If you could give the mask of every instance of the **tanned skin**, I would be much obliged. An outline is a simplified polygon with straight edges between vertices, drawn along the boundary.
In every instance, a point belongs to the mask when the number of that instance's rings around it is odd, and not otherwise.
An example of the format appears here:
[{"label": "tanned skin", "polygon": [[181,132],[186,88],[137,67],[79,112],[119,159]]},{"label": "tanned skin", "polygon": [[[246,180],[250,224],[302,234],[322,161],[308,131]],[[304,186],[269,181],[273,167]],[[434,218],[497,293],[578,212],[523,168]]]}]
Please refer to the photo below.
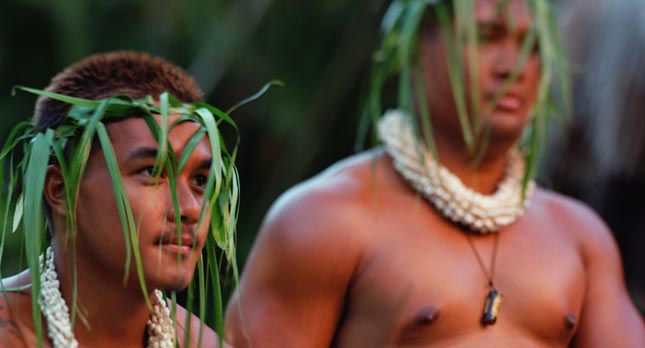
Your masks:
[{"label": "tanned skin", "polygon": [[[125,243],[109,173],[101,149],[93,149],[80,188],[77,218],[76,261],[72,259],[71,239],[66,236],[68,232],[62,178],[56,166],[49,166],[45,183],[45,197],[52,211],[54,234],[52,242],[58,276],[61,282],[61,294],[70,308],[73,293],[72,278],[74,261],[77,266],[78,284],[78,308],[87,320],[89,327],[77,320],[74,332],[80,348],[127,347],[147,347],[146,335],[149,310],[139,285],[134,261],[124,287]],[[202,224],[197,225],[212,157],[207,137],[199,143],[176,178],[180,222],[176,220],[168,182],[164,174],[159,180],[151,176],[158,145],[143,118],[129,118],[106,126],[113,145],[115,154],[134,216],[142,222],[139,226],[139,246],[146,283],[151,296],[153,289],[173,290],[178,291],[187,287],[191,280],[209,228],[207,213]],[[31,292],[29,288],[0,295],[0,348],[37,347],[37,342],[31,309]],[[182,122],[169,132],[169,142],[180,159],[183,149],[199,125],[193,122]],[[4,288],[14,288],[31,284],[27,271],[3,281]],[[180,347],[184,347],[186,309],[177,306],[178,325],[177,330]],[[217,347],[218,337],[209,327],[203,326],[204,331],[201,347]],[[197,347],[200,320],[193,316],[189,347]],[[44,347],[51,347],[51,342],[46,333],[46,323],[43,319]],[[181,224],[181,247],[176,236],[177,224]],[[171,123],[179,116],[170,116]]]},{"label": "tanned skin", "polygon": [[[380,148],[345,159],[318,176],[289,190],[276,202],[268,214],[242,276],[241,286],[228,306],[226,336],[235,347],[282,348],[432,347],[437,348],[476,347],[523,347],[527,348],[570,347],[645,347],[645,328],[625,290],[619,253],[609,230],[591,210],[576,201],[538,188],[524,216],[499,232],[499,247],[493,281],[505,297],[496,324],[484,328],[480,323],[488,282],[468,242],[465,230],[444,218],[394,170],[391,158]],[[471,188],[485,194],[492,193],[503,174],[507,151],[516,143],[526,123],[528,111],[535,102],[540,69],[539,54],[532,54],[513,87],[484,119],[492,131],[489,147],[482,163],[474,169],[461,137],[446,72],[443,43],[434,28],[425,28],[421,36],[421,62],[430,105],[439,160]],[[492,102],[492,96],[510,74],[519,54],[522,41],[533,22],[524,2],[513,0],[503,9],[515,18],[516,30],[509,30],[503,15],[495,11],[498,0],[476,0],[476,14],[482,38],[478,58],[482,108]],[[472,235],[472,240],[488,268],[494,243],[494,235]]]},{"label": "tanned skin", "polygon": [[[21,291],[7,293],[9,300],[9,305],[5,300],[4,296],[0,297],[0,338],[0,348],[26,348],[37,347],[38,338],[35,333],[31,311],[31,291],[28,289]],[[185,336],[185,329],[186,311],[182,306],[177,306],[177,321],[179,325],[176,328],[178,337],[183,347],[183,340]],[[27,285],[31,283],[28,273],[24,273],[5,280],[5,287],[14,287]],[[217,347],[217,335],[208,326],[204,326],[202,347]],[[190,347],[197,347],[197,338],[199,334],[200,326],[200,319],[191,314],[191,343]],[[43,347],[47,348],[52,347],[51,343],[48,338],[46,324],[43,328],[43,333],[46,338],[43,343]],[[143,342],[143,336],[141,336],[141,342],[130,347],[146,347],[147,342]],[[114,339],[118,339],[120,335],[115,329],[113,336]],[[115,347],[113,343],[105,343],[105,347]],[[95,347],[94,343],[79,346]],[[230,347],[226,345],[223,347]]]}]

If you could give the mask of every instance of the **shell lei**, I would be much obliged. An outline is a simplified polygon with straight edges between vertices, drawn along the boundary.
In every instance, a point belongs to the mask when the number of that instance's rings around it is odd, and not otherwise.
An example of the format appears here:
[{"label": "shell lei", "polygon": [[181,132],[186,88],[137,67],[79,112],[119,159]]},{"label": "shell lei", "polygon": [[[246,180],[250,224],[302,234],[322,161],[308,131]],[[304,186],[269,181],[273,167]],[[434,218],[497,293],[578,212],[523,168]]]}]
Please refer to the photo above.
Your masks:
[{"label": "shell lei", "polygon": [[[70,320],[69,309],[60,291],[60,286],[55,268],[53,250],[49,246],[44,257],[41,255],[41,290],[38,302],[41,310],[47,321],[48,334],[53,343],[53,348],[78,348],[78,343],[74,336]],[[175,331],[168,307],[161,291],[155,290],[152,299],[152,306],[147,324],[149,337],[148,342],[148,348],[173,348],[175,343]]]},{"label": "shell lei", "polygon": [[523,200],[522,185],[525,163],[517,151],[510,151],[504,175],[495,192],[490,195],[484,195],[467,188],[460,179],[437,161],[432,153],[418,142],[408,118],[404,113],[398,110],[390,110],[378,121],[378,134],[388,154],[393,158],[395,168],[415,190],[423,195],[442,215],[454,222],[463,225],[476,232],[483,234],[497,231],[510,224],[523,215],[530,202],[535,186],[534,180],[529,182]]}]

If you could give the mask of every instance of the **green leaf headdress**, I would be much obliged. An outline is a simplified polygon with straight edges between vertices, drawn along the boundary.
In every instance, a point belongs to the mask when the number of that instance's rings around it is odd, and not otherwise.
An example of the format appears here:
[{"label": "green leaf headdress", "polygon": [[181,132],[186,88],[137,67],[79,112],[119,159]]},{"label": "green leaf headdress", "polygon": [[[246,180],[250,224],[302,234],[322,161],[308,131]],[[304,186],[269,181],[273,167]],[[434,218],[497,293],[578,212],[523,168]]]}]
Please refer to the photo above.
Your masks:
[{"label": "green leaf headdress", "polygon": [[[489,131],[479,119],[479,114],[485,114],[488,110],[479,110],[479,86],[477,80],[477,63],[478,37],[475,10],[475,0],[393,0],[385,15],[381,27],[381,46],[374,54],[359,132],[359,143],[364,143],[371,125],[375,124],[383,112],[383,95],[387,84],[392,76],[398,76],[397,107],[410,116],[419,119],[421,129],[417,129],[417,134],[424,136],[426,147],[435,152],[428,105],[433,100],[428,100],[422,80],[413,78],[413,74],[421,74],[418,62],[418,47],[420,28],[429,14],[433,17],[443,39],[451,87],[464,142],[476,165],[485,152]],[[498,98],[502,96],[517,78],[528,57],[537,45],[541,63],[541,70],[537,101],[530,113],[531,124],[526,130],[521,146],[527,162],[527,168],[524,180],[525,185],[536,173],[537,156],[547,132],[547,119],[549,115],[568,115],[570,106],[570,89],[563,49],[557,37],[557,30],[550,0],[524,0],[532,13],[534,26],[525,37],[520,55],[507,81],[497,94]],[[557,82],[558,96],[553,95],[550,88]],[[512,0],[500,0],[498,9]],[[471,101],[466,96],[466,85],[470,88]],[[376,139],[376,127],[372,127],[372,139]],[[512,28],[513,18],[506,18]],[[469,101],[473,115],[468,114]],[[472,73],[466,74],[466,69]]]},{"label": "green leaf headdress", "polygon": [[[126,96],[117,96],[99,100],[91,100],[23,87],[17,89],[70,104],[71,108],[59,126],[38,132],[31,121],[21,122],[13,129],[0,153],[0,203],[2,218],[0,249],[1,261],[7,233],[23,232],[27,263],[32,281],[32,311],[37,338],[42,338],[40,311],[37,300],[40,293],[39,256],[49,244],[47,233],[48,225],[47,208],[43,201],[43,188],[47,166],[55,162],[60,168],[64,181],[69,237],[74,246],[76,229],[75,213],[80,184],[87,164],[93,142],[102,149],[111,179],[126,246],[124,282],[133,261],[143,293],[149,303],[138,241],[138,220],[133,214],[105,124],[130,117],[142,117],[159,144],[153,175],[158,176],[164,173],[167,177],[175,213],[179,214],[176,186],[176,177],[200,141],[205,137],[209,140],[212,159],[199,220],[200,225],[206,213],[210,210],[210,229],[205,246],[207,257],[198,261],[197,276],[189,286],[187,309],[193,312],[194,292],[198,291],[199,306],[198,313],[203,320],[206,316],[207,287],[215,294],[212,311],[215,315],[213,326],[221,336],[223,332],[223,305],[219,275],[221,257],[225,258],[231,265],[236,282],[238,277],[235,255],[235,232],[239,203],[239,178],[234,164],[239,140],[239,132],[229,113],[240,106],[259,97],[272,85],[281,85],[280,81],[270,81],[257,93],[226,111],[202,102],[182,103],[167,93],[161,94],[156,102],[151,96],[137,100]],[[185,146],[181,160],[177,159],[168,139],[169,131],[177,124],[187,120],[201,125]],[[220,133],[222,127],[232,128],[236,135],[235,145],[229,151]],[[73,269],[74,290],[70,311],[73,324],[77,313],[77,273]],[[176,304],[176,295],[172,293],[173,309]],[[155,121],[154,114],[161,116],[161,122]],[[169,115],[178,115],[171,124]],[[177,224],[177,234],[181,233],[181,224]]]}]

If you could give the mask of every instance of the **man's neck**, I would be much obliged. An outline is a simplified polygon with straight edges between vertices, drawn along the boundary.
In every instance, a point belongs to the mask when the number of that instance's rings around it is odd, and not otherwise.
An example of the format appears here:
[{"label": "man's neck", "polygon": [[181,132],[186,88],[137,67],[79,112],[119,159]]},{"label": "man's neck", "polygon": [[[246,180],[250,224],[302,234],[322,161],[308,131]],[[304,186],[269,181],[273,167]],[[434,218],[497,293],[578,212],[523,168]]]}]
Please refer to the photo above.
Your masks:
[{"label": "man's neck", "polygon": [[[78,286],[77,313],[74,333],[80,347],[88,346],[95,347],[142,347],[149,311],[140,289],[124,288],[122,279],[115,279],[112,275],[96,271],[91,261],[76,259]],[[61,286],[61,293],[69,308],[71,316],[73,300],[73,266],[61,248],[55,248],[56,267]],[[83,323],[86,318],[88,326]],[[82,258],[80,254],[76,256]]]},{"label": "man's neck", "polygon": [[475,157],[468,152],[464,144],[459,144],[439,135],[435,135],[435,144],[439,162],[451,172],[461,179],[464,185],[479,193],[486,194],[492,194],[496,189],[504,174],[504,170],[507,162],[507,158],[508,146],[504,146],[495,144],[488,144],[486,152],[480,161],[475,164]]}]

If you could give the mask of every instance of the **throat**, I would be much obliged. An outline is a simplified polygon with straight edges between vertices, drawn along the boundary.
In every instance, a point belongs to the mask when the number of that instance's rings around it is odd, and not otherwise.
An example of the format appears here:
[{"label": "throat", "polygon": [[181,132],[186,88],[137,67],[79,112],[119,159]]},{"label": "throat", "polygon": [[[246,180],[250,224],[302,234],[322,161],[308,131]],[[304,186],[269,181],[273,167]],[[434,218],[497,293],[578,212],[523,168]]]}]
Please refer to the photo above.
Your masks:
[{"label": "throat", "polygon": [[456,153],[440,144],[437,144],[437,151],[439,162],[462,181],[465,186],[478,193],[485,195],[490,195],[496,192],[500,182],[503,178],[507,161],[507,156],[503,155],[498,158],[478,162],[473,158],[465,153],[462,148],[461,153]]},{"label": "throat", "polygon": [[[393,159],[393,166],[405,180],[409,182],[413,189],[423,195],[440,213],[453,222],[467,226],[472,230],[481,233],[495,232],[510,224],[523,215],[529,203],[534,182],[524,183],[525,168],[524,161],[518,151],[513,150],[504,156],[498,156],[496,161],[487,161],[486,170],[477,169],[478,175],[482,175],[483,184],[478,186],[489,191],[495,186],[495,194],[485,195],[472,189],[462,181],[463,173],[466,169],[460,159],[465,155],[462,150],[461,155],[448,153],[443,159],[443,154],[439,153],[439,158],[422,144],[417,139],[406,115],[398,111],[390,111],[379,120],[378,132],[386,150]],[[453,174],[452,169],[458,172]]]},{"label": "throat", "polygon": [[[69,267],[65,267],[65,256],[58,258],[59,272],[54,264],[54,251],[48,247],[46,254],[42,257],[41,286],[45,291],[41,291],[40,299],[41,310],[46,320],[48,335],[54,342],[54,348],[65,347],[74,347],[76,342],[79,347],[141,347],[141,342],[174,342],[174,329],[163,294],[157,290],[148,294],[152,305],[150,309],[141,291],[124,288],[120,282],[115,285],[99,275],[94,274],[81,263],[77,269],[78,279],[76,300],[74,294],[74,287]],[[146,339],[146,333],[152,326],[161,328],[150,332],[153,337]],[[74,309],[76,310],[75,321],[70,312]]]}]

